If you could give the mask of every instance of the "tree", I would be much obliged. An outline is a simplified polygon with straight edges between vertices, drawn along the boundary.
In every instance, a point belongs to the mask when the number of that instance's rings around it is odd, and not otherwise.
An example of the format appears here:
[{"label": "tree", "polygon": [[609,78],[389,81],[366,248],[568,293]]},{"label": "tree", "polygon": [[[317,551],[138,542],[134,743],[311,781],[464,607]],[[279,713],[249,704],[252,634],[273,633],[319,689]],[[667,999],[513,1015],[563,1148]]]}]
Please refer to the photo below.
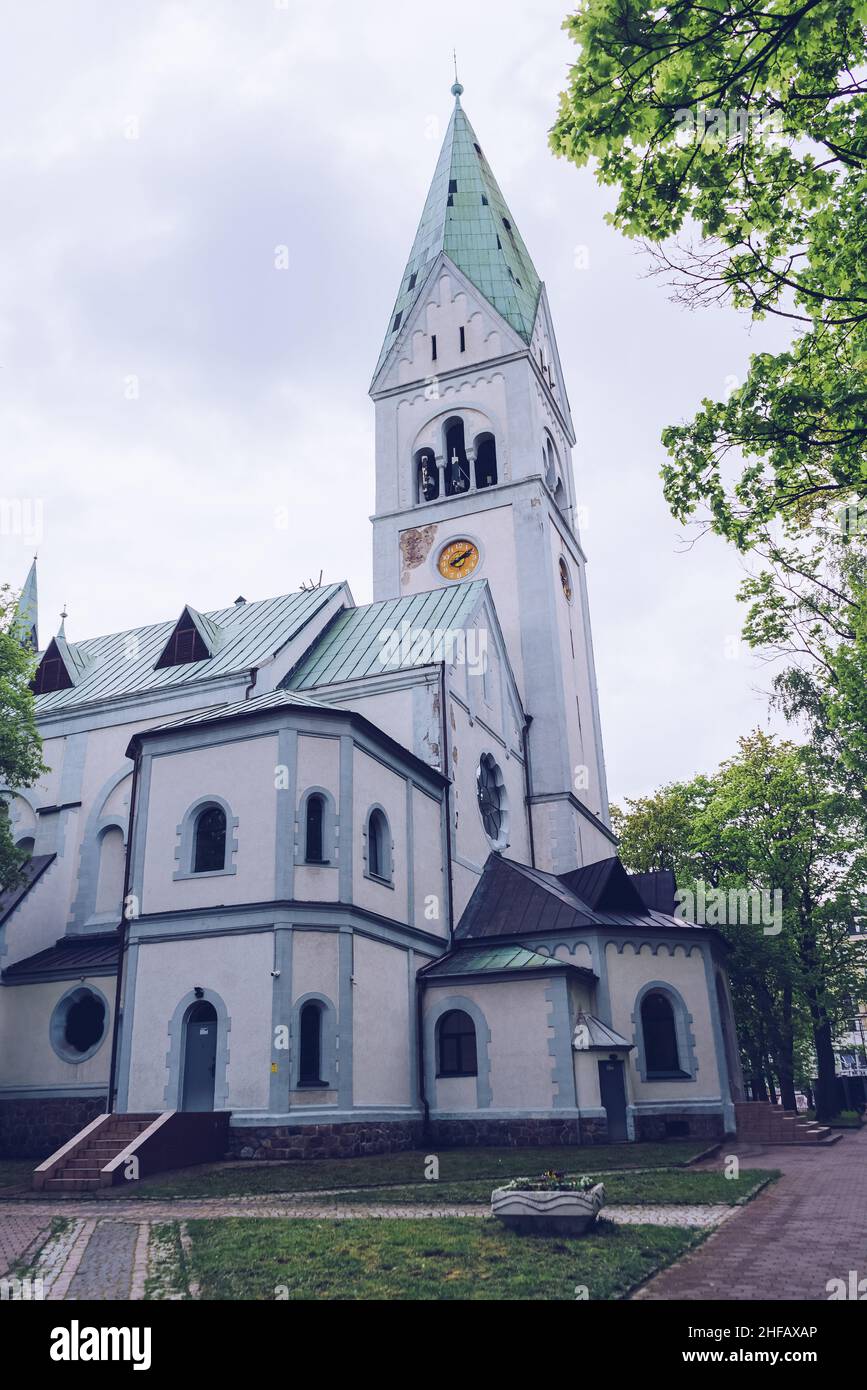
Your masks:
[{"label": "tree", "polygon": [[[30,685],[35,665],[34,654],[22,644],[16,610],[16,597],[7,584],[0,588],[0,785],[4,792],[13,792],[31,784],[48,770],[41,758],[41,742],[36,725],[34,697]],[[0,892],[19,882],[22,870],[22,854],[14,845],[5,799],[0,795]]]},{"label": "tree", "polygon": [[807,1047],[817,1059],[817,1112],[826,1119],[837,1110],[833,1040],[845,1018],[850,995],[857,995],[862,962],[851,939],[852,903],[863,869],[863,841],[851,801],[829,781],[827,766],[810,745],[802,747],[756,732],[740,741],[738,752],[712,776],[667,786],[651,797],[628,802],[626,811],[615,809],[613,821],[621,838],[621,857],[633,871],[673,867],[679,889],[697,890],[699,882],[729,895],[734,890],[779,893],[781,931],[766,933],[764,924],[725,916],[715,924],[730,944],[728,966],[745,1074],[756,1098],[766,1098],[777,1082],[785,1107],[794,1108],[796,1079],[803,1080]]},{"label": "tree", "polygon": [[791,323],[796,335],[787,351],[753,355],[745,382],[724,401],[704,400],[692,421],[670,426],[662,435],[670,457],[662,472],[665,494],[675,518],[699,521],[759,558],[764,565],[743,592],[756,613],[778,618],[775,602],[793,586],[834,641],[849,641],[853,594],[836,587],[823,562],[825,539],[815,528],[822,523],[863,546],[867,536],[867,201],[867,30],[863,0],[754,0],[708,4],[678,0],[660,6],[639,0],[587,0],[564,24],[580,49],[550,137],[553,150],[581,166],[594,157],[599,182],[620,187],[612,222],[629,236],[645,238],[655,266],[680,298],[693,306],[728,303],[758,318],[773,314]]}]

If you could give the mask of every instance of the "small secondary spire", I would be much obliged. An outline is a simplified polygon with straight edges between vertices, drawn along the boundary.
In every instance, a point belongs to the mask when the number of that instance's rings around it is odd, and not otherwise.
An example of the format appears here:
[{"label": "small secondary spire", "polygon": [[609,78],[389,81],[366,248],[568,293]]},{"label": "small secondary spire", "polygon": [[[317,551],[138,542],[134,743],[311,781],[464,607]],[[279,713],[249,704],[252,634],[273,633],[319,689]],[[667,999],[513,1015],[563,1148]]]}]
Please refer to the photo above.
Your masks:
[{"label": "small secondary spire", "polygon": [[455,80],[451,88],[451,92],[456,98],[457,104],[460,104],[460,97],[465,89],[459,81],[458,76],[456,54],[456,50],[453,49],[453,57]]}]

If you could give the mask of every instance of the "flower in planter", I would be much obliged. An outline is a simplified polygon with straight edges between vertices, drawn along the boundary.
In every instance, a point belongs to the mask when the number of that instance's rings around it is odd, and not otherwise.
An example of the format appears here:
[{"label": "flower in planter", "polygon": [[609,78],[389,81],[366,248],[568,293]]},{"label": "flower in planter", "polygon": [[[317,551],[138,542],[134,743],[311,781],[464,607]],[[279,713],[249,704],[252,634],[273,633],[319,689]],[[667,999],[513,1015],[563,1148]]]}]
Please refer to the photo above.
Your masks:
[{"label": "flower in planter", "polygon": [[564,1173],[549,1170],[538,1176],[526,1176],[516,1178],[502,1185],[501,1191],[563,1191],[586,1192],[598,1185],[593,1178],[585,1175],[578,1175],[569,1179]]}]

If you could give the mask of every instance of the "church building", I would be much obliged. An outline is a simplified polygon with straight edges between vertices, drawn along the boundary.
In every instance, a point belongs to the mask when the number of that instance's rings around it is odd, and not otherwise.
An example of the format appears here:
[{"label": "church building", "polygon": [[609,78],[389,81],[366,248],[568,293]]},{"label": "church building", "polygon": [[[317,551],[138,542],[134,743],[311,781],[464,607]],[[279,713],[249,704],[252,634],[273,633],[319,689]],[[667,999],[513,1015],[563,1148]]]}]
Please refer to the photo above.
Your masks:
[{"label": "church building", "polygon": [[[165,622],[78,641],[60,629],[41,654],[33,686],[48,772],[39,784],[8,796],[15,838],[27,860],[24,882],[0,899],[0,1152],[44,1158],[109,1111],[123,1136],[204,1112],[224,1117],[225,1153],[246,1159],[374,1152],[420,1144],[591,1143],[731,1133],[742,1089],[722,938],[675,915],[672,877],[626,873],[610,825],[585,568],[572,463],[575,434],[546,291],[454,85],[453,112],[372,379],[376,426],[373,603],[357,606],[345,582],[202,612],[183,599]],[[38,647],[35,566],[19,601],[22,638]],[[49,1185],[80,1187],[93,1175],[82,1157],[77,1168],[57,1160]]]}]

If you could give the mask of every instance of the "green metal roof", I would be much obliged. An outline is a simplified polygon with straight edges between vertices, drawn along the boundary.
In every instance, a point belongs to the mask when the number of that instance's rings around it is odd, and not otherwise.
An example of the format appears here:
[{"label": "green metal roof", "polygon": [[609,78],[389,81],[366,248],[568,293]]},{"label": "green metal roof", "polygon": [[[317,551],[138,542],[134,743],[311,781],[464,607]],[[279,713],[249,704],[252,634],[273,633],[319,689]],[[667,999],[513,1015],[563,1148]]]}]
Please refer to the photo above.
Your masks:
[{"label": "green metal roof", "polygon": [[535,952],[521,945],[459,950],[452,952],[424,970],[425,977],[508,971],[523,971],[529,969],[550,969],[554,967],[569,967],[570,963]]},{"label": "green metal roof", "polygon": [[[443,660],[443,644],[433,640],[433,633],[460,630],[470,621],[487,587],[485,580],[466,580],[449,587],[345,610],[338,614],[310,651],[283,683],[288,689],[301,690],[432,664]],[[404,633],[404,640],[387,645],[392,633]]]},{"label": "green metal roof", "polygon": [[530,342],[542,283],[458,96],[395,304],[374,375],[378,373],[422,289],[429,268],[440,252],[444,252],[526,342]]},{"label": "green metal roof", "polygon": [[75,686],[36,697],[37,716],[78,706],[217,679],[253,669],[280,650],[299,633],[311,618],[338,594],[342,586],[337,584],[240,605],[198,616],[205,632],[211,636],[219,629],[218,649],[207,660],[153,669],[177,624],[177,619],[74,643],[60,635],[55,640],[63,643],[63,654]]},{"label": "green metal roof", "polygon": [[34,650],[38,650],[38,599],[36,559],[34,557],[16,606],[15,620],[22,642]]},{"label": "green metal roof", "polygon": [[334,714],[334,706],[299,692],[280,689],[264,695],[216,706],[172,720],[147,730],[148,735],[184,727],[217,722],[241,716],[253,715],[275,709],[298,707],[316,708]]}]

